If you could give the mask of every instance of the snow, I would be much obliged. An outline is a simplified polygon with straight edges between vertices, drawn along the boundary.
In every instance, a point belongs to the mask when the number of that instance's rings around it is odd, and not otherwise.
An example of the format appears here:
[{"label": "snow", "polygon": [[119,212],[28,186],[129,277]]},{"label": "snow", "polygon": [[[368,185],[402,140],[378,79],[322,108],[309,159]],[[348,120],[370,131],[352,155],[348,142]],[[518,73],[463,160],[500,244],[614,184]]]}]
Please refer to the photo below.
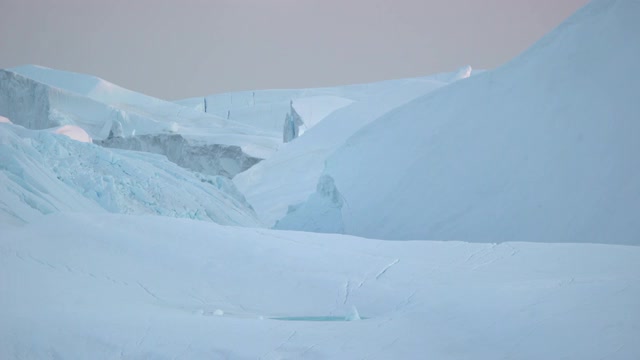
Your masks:
[{"label": "snow", "polygon": [[76,141],[64,136],[56,135],[47,130],[36,131],[9,124],[0,124],[0,223],[26,224],[43,215],[63,211],[76,211],[94,213],[108,212],[131,214],[149,214],[200,219],[225,224],[256,226],[260,225],[253,211],[230,181],[222,178],[193,173],[179,167],[160,156],[139,152],[111,150],[93,144]]},{"label": "snow", "polygon": [[302,119],[305,124],[304,131],[309,129],[333,112],[351,103],[353,94],[349,91],[348,87],[305,89],[283,89],[248,91],[210,95],[203,97],[180,100],[175,103],[196,111],[205,112],[204,105],[206,99],[207,109],[206,113],[252,126],[282,138],[282,131],[286,117],[289,112],[292,103],[295,110],[302,114]]},{"label": "snow", "polygon": [[352,103],[352,100],[341,97],[327,95],[323,96],[317,95],[319,96],[311,96],[295,99],[293,102],[293,107],[304,121],[304,126],[300,135],[317,124],[335,111]]},{"label": "snow", "polygon": [[[280,228],[334,232],[338,225],[323,221],[337,218],[345,234],[388,239],[453,239],[478,242],[527,241],[640,244],[640,141],[640,104],[635,97],[640,91],[640,73],[628,70],[635,68],[640,57],[640,43],[631,35],[640,33],[637,17],[640,13],[640,1],[593,1],[523,54],[501,68],[459,81],[395,109],[360,130],[327,158],[324,175],[330,177],[345,203],[339,210],[320,196],[313,196],[303,205],[298,205],[279,224]],[[335,215],[322,219],[317,216],[328,211]],[[237,181],[241,190],[247,188]],[[251,203],[253,194],[247,191]]]},{"label": "snow", "polygon": [[[640,221],[639,103],[640,75],[632,71],[640,58],[640,43],[636,41],[639,0],[596,0],[516,59],[496,70],[477,72],[468,67],[427,77],[318,89],[248,91],[208,96],[171,103],[133,92],[95,77],[33,66],[0,70],[0,359],[532,359],[640,359]],[[287,113],[293,129],[288,143],[282,143]]]},{"label": "snow", "polygon": [[[82,128],[91,138],[99,141],[115,138],[127,138],[163,136],[167,134],[177,134],[183,137],[191,147],[206,147],[211,145],[230,146],[249,151],[245,156],[259,159],[268,158],[277,148],[281,138],[250,126],[216,117],[175,104],[130,91],[93,76],[62,71],[36,66],[25,66],[11,69],[0,70],[0,115],[10,118],[17,124],[33,129],[44,129],[68,125]],[[163,155],[176,150],[162,147]],[[117,143],[123,146],[128,145],[127,140]],[[214,173],[217,169],[212,168],[207,172]],[[134,144],[141,140],[132,140]]]},{"label": "snow", "polygon": [[[391,242],[343,236],[228,227],[184,219],[123,215],[53,214],[26,227],[5,229],[0,249],[0,354],[4,358],[38,359],[43,357],[108,359],[113,358],[193,358],[270,359],[293,358],[387,359],[391,358],[480,359],[512,358],[525,359],[570,358],[589,359],[635,359],[640,352],[640,319],[638,309],[640,248],[633,246],[523,243],[479,244],[456,242]],[[357,312],[361,321],[346,321]]]},{"label": "snow", "polygon": [[322,173],[326,159],[352,135],[358,130],[381,115],[415,98],[428,93],[455,80],[455,74],[449,73],[419,78],[395,80],[368,84],[346,86],[332,89],[333,93],[344,94],[354,101],[350,104],[334,111],[294,141],[283,145],[270,157],[233,178],[234,182],[245,195],[263,223],[270,227],[286,215],[289,207],[298,205],[307,199],[315,190]]}]

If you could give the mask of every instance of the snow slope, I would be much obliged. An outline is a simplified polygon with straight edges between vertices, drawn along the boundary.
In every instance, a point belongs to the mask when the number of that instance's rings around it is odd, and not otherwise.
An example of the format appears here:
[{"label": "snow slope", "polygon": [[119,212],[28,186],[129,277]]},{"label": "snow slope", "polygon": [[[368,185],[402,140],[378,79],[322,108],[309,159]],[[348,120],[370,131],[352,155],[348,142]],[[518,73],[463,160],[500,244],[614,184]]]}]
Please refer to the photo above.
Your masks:
[{"label": "snow slope", "polygon": [[[115,215],[57,214],[46,217],[28,227],[3,229],[0,252],[0,357],[8,359],[77,358],[106,359],[286,359],[533,359],[637,359],[640,354],[640,308],[639,247],[584,244],[539,244],[529,243],[475,244],[456,242],[389,242],[342,236],[227,227],[189,220]],[[345,321],[358,313],[361,321]]]},{"label": "snow slope", "polygon": [[259,224],[253,211],[228,179],[195,174],[177,166],[161,156],[137,152],[107,149],[90,143],[81,142],[44,130],[36,131],[9,124],[0,124],[0,226],[29,223],[43,215],[63,211],[99,213],[109,212],[131,214],[152,214],[199,219],[225,224],[255,226]]},{"label": "snow slope", "polygon": [[[466,66],[461,71],[418,78],[396,80],[334,88],[332,92],[354,100],[351,104],[332,112],[294,141],[281,146],[274,155],[235,177],[234,182],[245,195],[263,222],[269,227],[287,214],[288,208],[304,201],[315,189],[323,170],[326,158],[339,147],[356,131],[383,114],[409,101],[470,74],[472,69]],[[301,106],[308,98],[294,100],[294,106],[298,100],[297,112],[302,116],[311,112],[308,106]]]},{"label": "snow slope", "polygon": [[335,231],[369,237],[391,239],[453,239],[476,242],[531,241],[640,244],[640,101],[640,73],[634,70],[640,60],[640,22],[640,2],[633,0],[596,0],[586,6],[523,54],[501,68],[453,84],[396,109],[358,132],[328,159],[324,175],[335,188],[316,194],[278,224],[282,228],[321,231]]},{"label": "snow slope", "polygon": [[[180,166],[193,169],[194,164],[203,164],[203,158],[215,158],[227,163],[235,161],[218,151],[211,152],[210,146],[229,148],[240,153],[252,163],[269,156],[278,146],[280,139],[248,125],[226,120],[172,103],[133,92],[96,77],[35,66],[25,66],[0,71],[0,115],[7,117],[17,124],[34,129],[43,129],[67,125],[82,128],[92,138],[99,141],[105,146],[153,152],[165,155],[183,152],[182,156],[172,158],[185,159],[187,155],[195,161],[177,162]],[[246,168],[240,162],[225,168],[208,167],[205,172],[209,174],[232,176]],[[156,137],[169,135],[180,136],[181,141],[159,146]],[[229,171],[237,167],[238,171]]]}]

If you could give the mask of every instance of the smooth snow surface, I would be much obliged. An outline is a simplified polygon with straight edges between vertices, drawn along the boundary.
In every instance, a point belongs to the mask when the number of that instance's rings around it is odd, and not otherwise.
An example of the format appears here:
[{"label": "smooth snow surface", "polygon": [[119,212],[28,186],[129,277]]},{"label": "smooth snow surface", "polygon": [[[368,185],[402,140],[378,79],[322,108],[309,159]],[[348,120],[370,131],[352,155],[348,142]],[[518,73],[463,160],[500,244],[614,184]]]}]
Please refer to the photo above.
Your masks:
[{"label": "smooth snow surface", "polygon": [[[634,70],[640,60],[640,0],[595,0],[517,59],[498,69],[478,74],[469,67],[427,77],[318,89],[248,91],[168,102],[135,93],[98,78],[34,66],[0,70],[0,359],[399,359],[476,360],[519,359],[640,360],[640,245],[640,212],[640,75]],[[272,226],[309,232],[264,229]]]},{"label": "smooth snow surface", "polygon": [[108,212],[131,214],[152,214],[199,219],[234,225],[255,226],[259,224],[253,211],[229,180],[191,173],[159,156],[145,153],[106,149],[96,145],[81,142],[45,131],[28,130],[16,125],[0,124],[0,227],[5,223],[27,223],[42,215],[61,211]]},{"label": "smooth snow surface", "polygon": [[225,227],[211,223],[156,217],[54,214],[23,228],[3,229],[0,247],[0,356],[4,359],[80,358],[103,359],[286,359],[534,359],[637,359],[640,352],[640,314],[638,310],[640,247],[584,244],[543,244],[527,243],[475,244],[456,242],[388,242],[344,236]]},{"label": "smooth snow surface", "polygon": [[344,233],[384,239],[454,239],[474,242],[529,241],[640,244],[640,101],[640,73],[634,70],[640,60],[640,21],[640,2],[632,0],[599,0],[589,4],[519,57],[501,68],[460,81],[396,109],[365,127],[328,158],[324,174],[332,180],[344,203],[339,209],[321,196],[312,196],[305,204],[297,206],[279,224],[280,228],[335,232],[336,222],[326,223],[317,214],[342,213],[324,219],[338,218]]}]

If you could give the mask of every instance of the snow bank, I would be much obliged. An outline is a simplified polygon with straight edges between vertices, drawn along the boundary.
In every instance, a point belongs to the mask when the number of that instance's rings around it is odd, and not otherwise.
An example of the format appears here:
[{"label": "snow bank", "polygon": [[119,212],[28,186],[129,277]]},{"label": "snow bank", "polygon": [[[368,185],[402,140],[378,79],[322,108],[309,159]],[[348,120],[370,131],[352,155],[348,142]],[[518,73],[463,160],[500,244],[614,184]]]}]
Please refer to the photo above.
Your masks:
[{"label": "snow bank", "polygon": [[7,123],[12,124],[12,123],[7,117],[1,116],[0,117],[0,123]]},{"label": "snow bank", "polygon": [[[326,171],[345,200],[341,218],[345,233],[384,239],[412,239],[427,238],[490,242],[510,240],[640,244],[640,222],[636,220],[640,210],[640,103],[636,98],[640,91],[640,72],[629,72],[640,60],[640,44],[633,35],[640,33],[640,1],[603,1],[589,4],[519,57],[501,68],[460,81],[394,110],[361,130],[327,160]],[[307,219],[289,228],[310,229]],[[308,205],[310,218],[323,210]],[[306,218],[299,211],[295,216],[299,219]]]}]

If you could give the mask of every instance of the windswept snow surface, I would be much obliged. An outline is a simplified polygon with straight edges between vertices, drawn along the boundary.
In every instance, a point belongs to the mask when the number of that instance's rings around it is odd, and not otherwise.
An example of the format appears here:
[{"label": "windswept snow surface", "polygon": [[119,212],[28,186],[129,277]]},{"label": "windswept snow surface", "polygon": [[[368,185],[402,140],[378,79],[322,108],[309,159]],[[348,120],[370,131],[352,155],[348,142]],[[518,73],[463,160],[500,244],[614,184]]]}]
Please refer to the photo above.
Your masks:
[{"label": "windswept snow surface", "polygon": [[[394,110],[361,130],[327,160],[325,176],[330,178],[341,198],[338,206],[319,193],[279,223],[282,228],[319,231],[335,231],[336,223],[323,223],[323,219],[339,219],[344,233],[384,239],[454,239],[474,242],[531,241],[640,244],[640,101],[640,73],[634,70],[640,61],[640,21],[640,0],[595,0],[519,57],[501,68],[458,82]],[[321,218],[317,215],[339,211],[342,215]]]},{"label": "windswept snow surface", "polygon": [[637,359],[640,355],[640,279],[638,275],[640,247],[586,244],[543,244],[527,243],[475,244],[456,242],[390,242],[343,236],[228,227],[182,219],[115,215],[57,214],[45,217],[27,227],[3,229],[0,253],[0,357],[8,359],[76,358],[107,359],[285,359],[534,359]]},{"label": "windswept snow surface", "polygon": [[43,215],[61,211],[108,212],[131,214],[153,214],[213,221],[222,224],[255,226],[259,224],[252,209],[228,179],[195,174],[177,166],[161,156],[137,152],[106,149],[97,145],[81,142],[45,131],[28,130],[16,125],[0,124],[0,226],[5,227],[5,223],[22,224],[27,223]]},{"label": "windswept snow surface", "polygon": [[[335,93],[353,99],[352,103],[330,113],[302,136],[280,147],[274,155],[235,177],[234,182],[245,195],[265,225],[272,226],[278,220],[285,216],[289,207],[294,206],[306,200],[309,195],[313,193],[324,168],[325,160],[353,134],[365,125],[389,111],[415,98],[428,93],[461,78],[458,72],[418,78],[394,80],[368,84],[353,85],[340,88],[330,88]],[[310,105],[299,99],[294,101],[294,108],[297,100],[299,105],[295,110],[302,116],[311,112]],[[464,67],[465,73],[470,72],[470,67]]]},{"label": "windswept snow surface", "polygon": [[[35,66],[25,66],[0,71],[0,115],[8,117],[15,123],[31,129],[43,129],[68,125],[82,128],[92,138],[97,140],[116,139],[121,141],[103,141],[102,145],[145,151],[149,149],[164,155],[179,153],[184,147],[155,146],[151,143],[158,143],[155,137],[174,135],[182,137],[188,149],[185,153],[205,154],[214,158],[219,154],[206,151],[212,145],[237,148],[244,156],[259,160],[268,157],[276,149],[282,138],[247,125],[227,120],[169,102],[133,92],[96,77]],[[210,174],[235,174],[226,169],[211,167],[206,172]],[[189,168],[190,162],[182,162],[177,165]],[[245,167],[235,164],[241,172]]]}]

